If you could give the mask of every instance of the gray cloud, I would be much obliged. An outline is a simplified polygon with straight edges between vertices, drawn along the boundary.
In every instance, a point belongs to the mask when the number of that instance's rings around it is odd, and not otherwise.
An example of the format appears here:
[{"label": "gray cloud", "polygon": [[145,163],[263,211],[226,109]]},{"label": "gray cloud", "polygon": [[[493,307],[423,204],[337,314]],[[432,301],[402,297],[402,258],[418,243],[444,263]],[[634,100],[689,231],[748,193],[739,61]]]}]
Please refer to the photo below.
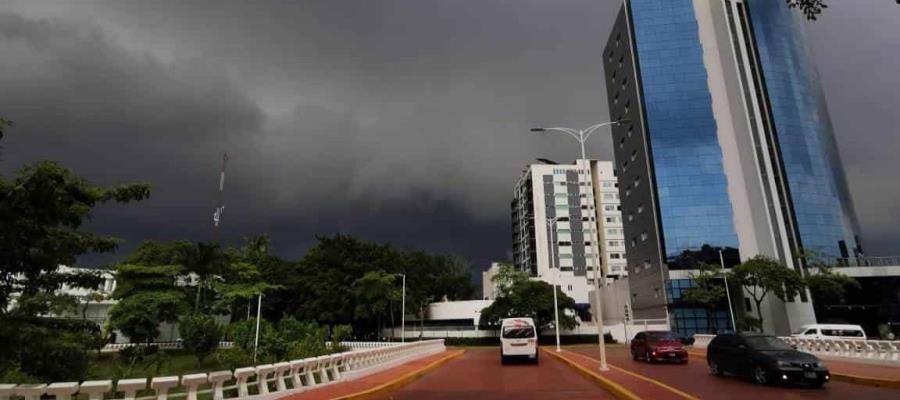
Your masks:
[{"label": "gray cloud", "polygon": [[[209,238],[220,153],[230,152],[224,237],[231,242],[246,234],[269,232],[285,255],[299,255],[317,233],[347,232],[408,246],[462,253],[481,263],[506,257],[509,241],[508,201],[521,168],[538,156],[567,161],[576,154],[577,144],[563,137],[535,137],[526,130],[540,124],[585,125],[608,119],[600,53],[619,4],[614,1],[338,1],[288,2],[58,2],[42,1],[10,2],[0,7],[0,113],[18,123],[6,140],[0,172],[34,159],[57,159],[98,182],[151,181],[156,188],[146,204],[104,208],[91,227],[121,236],[131,243],[144,238]],[[816,50],[855,197],[866,232],[891,240],[870,240],[870,251],[890,252],[890,242],[900,236],[896,211],[900,190],[881,187],[873,177],[887,178],[895,160],[874,161],[867,152],[897,153],[896,121],[880,114],[881,105],[898,103],[896,86],[874,84],[900,62],[858,44],[867,41],[896,47],[896,32],[887,33],[889,22],[841,43],[839,27],[873,15],[836,6],[813,30]],[[880,57],[884,70],[863,74],[838,53],[852,50],[863,64]],[[590,146],[591,155],[611,158],[609,138],[602,134]],[[866,129],[856,129],[853,115],[866,115]],[[850,83],[862,75],[866,85]]]}]

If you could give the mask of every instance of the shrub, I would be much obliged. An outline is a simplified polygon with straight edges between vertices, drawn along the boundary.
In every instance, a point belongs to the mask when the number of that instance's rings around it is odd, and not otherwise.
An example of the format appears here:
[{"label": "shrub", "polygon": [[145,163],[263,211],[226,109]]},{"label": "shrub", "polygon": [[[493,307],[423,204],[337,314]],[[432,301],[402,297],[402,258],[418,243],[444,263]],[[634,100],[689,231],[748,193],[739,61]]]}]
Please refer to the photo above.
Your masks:
[{"label": "shrub", "polygon": [[198,363],[202,363],[218,346],[222,336],[223,330],[212,315],[195,314],[184,317],[179,320],[178,328],[182,339],[182,344],[183,348],[197,357]]}]

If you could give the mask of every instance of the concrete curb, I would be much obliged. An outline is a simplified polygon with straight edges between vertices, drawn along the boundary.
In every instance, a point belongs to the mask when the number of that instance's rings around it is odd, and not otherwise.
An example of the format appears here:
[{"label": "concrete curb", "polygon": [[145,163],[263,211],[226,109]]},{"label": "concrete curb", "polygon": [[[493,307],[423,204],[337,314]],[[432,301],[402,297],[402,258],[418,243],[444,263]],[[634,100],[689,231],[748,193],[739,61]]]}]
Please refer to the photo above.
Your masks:
[{"label": "concrete curb", "polygon": [[[833,381],[839,381],[847,383],[868,386],[885,388],[900,389],[900,380],[894,380],[846,374],[842,373],[837,373],[832,371],[830,375]],[[688,352],[689,356],[701,359],[706,360],[706,355],[704,354],[692,352]]]},{"label": "concrete curb", "polygon": [[438,367],[454,358],[461,356],[466,350],[456,350],[445,356],[417,370],[408,373],[395,379],[384,383],[376,387],[355,393],[334,398],[333,400],[338,400],[365,399],[375,397],[404,386],[420,378]]},{"label": "concrete curb", "polygon": [[559,354],[554,351],[550,351],[542,348],[542,351],[547,354],[556,358],[574,369],[582,375],[595,382],[602,387],[616,398],[622,400],[642,400],[636,394],[627,389],[623,386],[613,381],[583,367],[575,362]]}]

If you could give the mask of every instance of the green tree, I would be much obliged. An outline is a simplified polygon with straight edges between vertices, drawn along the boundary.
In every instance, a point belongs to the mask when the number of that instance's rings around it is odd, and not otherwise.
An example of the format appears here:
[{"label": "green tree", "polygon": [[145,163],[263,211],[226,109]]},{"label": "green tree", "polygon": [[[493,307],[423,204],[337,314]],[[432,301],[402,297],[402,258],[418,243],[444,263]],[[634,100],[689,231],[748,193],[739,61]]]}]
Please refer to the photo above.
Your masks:
[{"label": "green tree", "polygon": [[[83,231],[81,226],[89,220],[94,207],[113,202],[126,203],[149,197],[149,186],[140,184],[109,187],[96,185],[78,176],[58,163],[43,161],[26,166],[16,173],[12,179],[0,176],[0,328],[0,375],[20,367],[23,373],[45,381],[83,376],[88,354],[100,329],[95,323],[69,322],[52,317],[76,312],[77,299],[57,292],[63,286],[93,289],[103,281],[97,273],[59,273],[59,265],[74,265],[80,255],[91,253],[103,253],[115,250],[120,242],[116,238]],[[0,131],[10,125],[4,120],[0,125]],[[13,303],[11,295],[19,293]]]},{"label": "green tree", "polygon": [[178,328],[182,341],[182,347],[198,358],[198,364],[203,362],[206,358],[216,350],[223,335],[223,329],[212,315],[193,314],[181,318],[178,322]]},{"label": "green tree", "polygon": [[497,285],[499,292],[505,294],[509,293],[510,288],[516,285],[520,284],[529,280],[529,275],[522,271],[517,270],[510,263],[502,263],[497,274],[491,278],[493,284]]},{"label": "green tree", "polygon": [[356,319],[369,319],[375,321],[376,331],[379,335],[383,327],[383,318],[391,312],[390,306],[392,302],[400,301],[401,294],[396,283],[396,276],[382,271],[372,271],[367,273],[353,283],[353,289],[356,300]]},{"label": "green tree", "polygon": [[[553,286],[543,281],[526,280],[517,282],[511,286],[497,297],[492,305],[482,310],[479,325],[495,328],[500,326],[502,318],[525,317],[532,317],[539,329],[553,326],[554,320]],[[557,297],[559,308],[559,319],[560,327],[564,329],[574,328],[578,323],[575,317],[575,301],[557,288]]]},{"label": "green tree", "polygon": [[703,263],[700,265],[698,273],[691,273],[692,286],[683,292],[679,300],[685,303],[700,306],[704,308],[707,320],[707,326],[717,331],[716,320],[714,314],[722,300],[725,299],[726,292],[722,278],[721,270],[716,266]]},{"label": "green tree", "polygon": [[[784,0],[791,8],[795,8],[801,11],[808,20],[817,20],[817,16],[821,14],[828,6],[825,0]],[[900,0],[896,0],[896,4],[900,4]]]},{"label": "green tree", "polygon": [[[110,310],[109,317],[110,328],[119,330],[133,342],[153,342],[159,335],[159,325],[164,322],[175,323],[179,315],[188,309],[185,292],[175,285],[180,276],[181,268],[177,265],[154,265],[122,264],[117,267],[117,287],[112,296],[120,301]],[[140,246],[159,246],[151,242],[146,242]],[[138,248],[138,252],[142,252],[146,249]]]},{"label": "green tree", "polygon": [[804,280],[798,271],[789,268],[777,261],[762,255],[758,255],[732,268],[729,279],[742,287],[744,291],[755,302],[757,313],[757,319],[761,328],[763,324],[761,304],[767,295],[771,293],[781,301],[786,301],[798,295],[805,290]]},{"label": "green tree", "polygon": [[818,307],[823,306],[819,303],[835,304],[844,302],[845,296],[848,289],[852,288],[859,289],[860,285],[857,280],[852,277],[836,272],[827,267],[820,267],[806,277],[806,284],[814,298],[814,304]]},{"label": "green tree", "polygon": [[219,244],[210,242],[198,242],[185,246],[181,246],[178,260],[188,277],[195,281],[195,298],[193,306],[194,312],[207,312],[212,305],[212,300],[207,293],[210,289],[212,278],[223,273],[228,263],[227,257]]}]

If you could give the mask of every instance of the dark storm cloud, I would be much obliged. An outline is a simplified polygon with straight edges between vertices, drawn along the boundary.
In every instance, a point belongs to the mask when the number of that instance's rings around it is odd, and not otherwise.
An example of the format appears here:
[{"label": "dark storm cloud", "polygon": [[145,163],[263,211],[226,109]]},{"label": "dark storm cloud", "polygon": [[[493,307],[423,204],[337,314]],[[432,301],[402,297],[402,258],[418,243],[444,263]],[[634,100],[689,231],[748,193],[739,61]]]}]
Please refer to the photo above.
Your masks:
[{"label": "dark storm cloud", "polygon": [[[513,186],[523,166],[539,156],[568,162],[577,151],[576,143],[563,137],[540,138],[526,132],[530,126],[544,124],[581,126],[608,119],[600,53],[619,5],[617,1],[331,1],[291,2],[201,1],[77,2],[25,1],[0,4],[0,114],[18,123],[5,140],[0,172],[34,159],[56,159],[98,182],[152,181],[154,195],[145,204],[109,207],[100,212],[91,228],[136,241],[146,238],[209,238],[221,152],[230,153],[223,234],[231,241],[248,234],[270,232],[282,254],[296,256],[320,233],[347,232],[408,246],[461,253],[481,263],[505,258],[510,245],[508,206]],[[834,86],[860,71],[831,70],[845,60],[833,53],[841,50],[826,45],[824,55],[817,51],[836,124],[841,147],[863,224],[873,224],[880,237],[898,237],[896,212],[885,206],[900,203],[900,192],[890,188],[883,198],[871,194],[877,183],[863,177],[897,167],[895,159],[879,163],[861,153],[871,151],[848,135],[856,99],[868,96],[850,83]],[[859,134],[882,154],[897,153],[896,122],[870,112],[871,125]],[[848,16],[824,18],[814,41],[817,49],[829,40],[832,25],[871,17],[836,5],[832,9]],[[611,157],[609,138],[602,134],[589,146],[592,156]],[[897,104],[897,93],[875,86],[878,96]],[[868,32],[887,44],[887,23]],[[872,72],[864,79],[892,79],[886,71]],[[896,70],[896,57],[882,59]],[[891,252],[885,240],[877,250]],[[861,54],[871,60],[877,53]]]}]

